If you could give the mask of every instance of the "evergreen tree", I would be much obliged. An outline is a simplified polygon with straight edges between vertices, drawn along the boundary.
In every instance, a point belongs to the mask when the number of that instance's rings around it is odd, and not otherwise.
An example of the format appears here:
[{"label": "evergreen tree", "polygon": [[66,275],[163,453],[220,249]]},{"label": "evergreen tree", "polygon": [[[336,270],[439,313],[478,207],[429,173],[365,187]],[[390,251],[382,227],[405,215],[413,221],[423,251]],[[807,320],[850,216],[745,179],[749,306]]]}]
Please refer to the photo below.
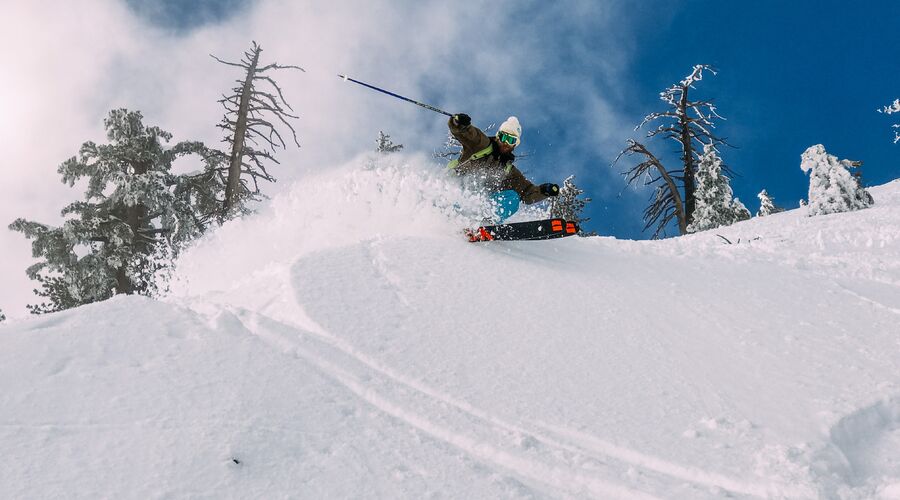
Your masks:
[{"label": "evergreen tree", "polygon": [[28,276],[38,282],[42,288],[34,291],[46,300],[43,304],[27,306],[35,314],[57,311],[105,299],[119,293],[153,295],[161,291],[175,254],[181,246],[202,232],[205,226],[190,204],[191,200],[214,197],[200,192],[205,186],[198,176],[176,176],[171,171],[173,161],[192,152],[208,156],[208,152],[201,143],[182,141],[169,150],[163,145],[172,139],[171,134],[156,127],[144,127],[141,113],[119,109],[111,111],[104,122],[110,144],[100,145],[90,141],[83,144],[78,155],[62,163],[58,170],[64,182],[71,186],[84,178],[87,187],[83,201],[73,202],[61,211],[65,221],[60,228],[19,218],[9,226],[11,230],[22,232],[32,243],[33,256],[41,260],[27,269]]},{"label": "evergreen tree", "polygon": [[4,313],[0,309],[0,322],[2,322],[6,320],[6,317]]},{"label": "evergreen tree", "polygon": [[809,147],[802,155],[801,169],[810,175],[810,183],[808,195],[808,215],[812,216],[851,211],[866,208],[875,202],[869,193],[861,186],[859,180],[848,170],[859,167],[860,162],[845,160],[840,160],[835,156],[828,154],[822,144]]},{"label": "evergreen tree", "polygon": [[775,205],[774,200],[767,192],[764,188],[758,195],[758,199],[760,200],[760,208],[756,215],[759,217],[771,215],[771,214],[783,212],[784,209]]},{"label": "evergreen tree", "polygon": [[692,221],[688,228],[691,233],[729,225],[742,220],[750,219],[750,212],[737,198],[733,198],[733,194],[730,184],[730,179],[722,173],[723,166],[714,145],[705,145],[703,154],[700,159],[696,176],[697,182],[696,193],[696,207]]},{"label": "evergreen tree", "polygon": [[260,198],[259,180],[275,182],[275,178],[267,170],[265,162],[280,163],[274,156],[275,149],[286,149],[286,143],[273,122],[279,121],[290,130],[295,146],[300,147],[295,130],[288,120],[300,118],[288,112],[293,110],[285,100],[282,91],[269,72],[285,69],[305,70],[297,66],[284,66],[274,63],[261,66],[259,60],[262,49],[255,41],[239,63],[228,62],[211,55],[218,62],[244,70],[244,77],[235,82],[239,85],[232,89],[232,93],[219,101],[224,107],[226,112],[219,127],[227,132],[223,141],[230,146],[230,154],[221,153],[220,166],[216,171],[225,187],[224,199],[218,214],[220,221],[248,211],[245,203]]},{"label": "evergreen tree", "polygon": [[403,149],[404,146],[401,144],[394,144],[390,138],[390,134],[386,134],[382,131],[379,131],[379,136],[376,140],[376,152],[387,154],[397,152]]},{"label": "evergreen tree", "polygon": [[[900,99],[897,99],[891,104],[878,111],[887,114],[900,113]],[[891,127],[898,129],[895,133],[894,143],[900,142],[900,124],[895,124]]]},{"label": "evergreen tree", "polygon": [[574,175],[571,175],[564,180],[564,185],[560,190],[558,196],[552,199],[549,211],[551,217],[558,218],[562,218],[569,221],[576,221],[579,225],[591,219],[581,217],[586,205],[590,202],[591,198],[578,198],[584,191],[577,186],[574,181]]}]

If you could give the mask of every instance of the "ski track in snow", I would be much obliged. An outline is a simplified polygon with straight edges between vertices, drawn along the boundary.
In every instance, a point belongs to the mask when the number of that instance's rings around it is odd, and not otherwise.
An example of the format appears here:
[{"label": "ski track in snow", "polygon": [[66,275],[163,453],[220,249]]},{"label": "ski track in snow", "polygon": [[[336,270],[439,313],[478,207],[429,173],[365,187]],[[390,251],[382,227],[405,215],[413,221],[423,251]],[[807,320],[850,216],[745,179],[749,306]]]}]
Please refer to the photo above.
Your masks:
[{"label": "ski track in snow", "polygon": [[602,470],[605,476],[622,477],[638,475],[657,491],[664,491],[673,479],[688,482],[712,491],[763,498],[769,497],[775,492],[787,498],[801,498],[809,490],[780,483],[763,484],[747,482],[692,467],[687,467],[610,443],[580,431],[547,424],[531,424],[533,429],[514,424],[403,375],[352,348],[349,344],[313,323],[313,328],[305,329],[249,311],[241,311],[248,329],[283,352],[297,356],[311,363],[372,406],[412,426],[461,450],[477,459],[567,494],[577,494],[583,491],[606,498],[657,498],[648,494],[602,478],[587,471]]},{"label": "ski track in snow", "polygon": [[[863,294],[849,287],[849,285],[839,282],[837,282],[839,287],[848,294],[864,302],[872,305],[878,308],[900,315],[900,307],[896,307],[884,303],[885,299],[881,298],[877,299]],[[895,289],[893,290],[898,297],[900,297],[900,292]]]},{"label": "ski track in snow", "polygon": [[[376,358],[377,342],[366,350],[353,344],[339,320],[330,322],[335,331],[327,330],[307,313],[303,299],[290,304],[293,266],[311,253],[362,244],[347,256],[339,253],[315,260],[303,275],[337,264],[339,271],[313,278],[313,284],[327,283],[346,292],[369,288],[380,300],[369,304],[367,295],[346,297],[368,307],[414,309],[423,305],[414,287],[431,285],[427,268],[416,277],[402,271],[392,246],[397,235],[379,233],[326,248],[309,248],[267,275],[279,284],[275,306],[232,305],[248,330],[282,352],[297,357],[381,413],[440,441],[490,468],[509,474],[533,488],[538,495],[613,498],[700,498],[715,497],[800,498],[887,498],[900,488],[900,472],[894,452],[900,440],[897,397],[860,408],[858,399],[840,398],[823,404],[833,409],[819,421],[824,424],[821,440],[789,445],[759,440],[749,449],[756,461],[756,471],[731,476],[699,467],[697,459],[687,465],[618,445],[578,428],[539,421],[511,421],[406,375]],[[643,256],[658,258],[707,257],[714,261],[786,267],[789,273],[815,272],[828,279],[821,281],[861,306],[881,311],[877,325],[888,325],[891,316],[900,314],[900,296],[892,283],[897,269],[893,260],[858,258],[873,249],[888,257],[898,234],[892,227],[880,231],[877,238],[848,231],[826,231],[831,225],[841,229],[850,215],[810,220],[796,218],[799,214],[785,214],[722,230],[737,244],[724,246],[714,236],[698,234],[653,245],[605,239],[584,242],[581,252],[593,243],[626,261]],[[540,262],[555,271],[570,272],[568,248],[547,252],[545,247],[498,245],[479,249],[486,253],[528,262]],[[392,328],[406,320],[396,313],[373,330]],[[646,339],[662,352],[675,347],[651,336]],[[781,357],[790,351],[774,345],[762,354]],[[327,312],[344,298],[339,293],[324,304]],[[807,341],[813,337],[785,334],[787,342]],[[724,332],[734,327],[722,321],[709,326]],[[362,322],[353,327],[365,338],[368,326]],[[680,382],[691,392],[697,382],[688,378]],[[834,327],[843,338],[853,329]],[[784,247],[791,243],[799,246],[783,256]],[[800,403],[816,407],[813,400],[800,398]],[[785,217],[797,220],[795,227],[785,223]],[[715,397],[715,383],[709,384],[710,392]],[[813,360],[821,367],[827,358]],[[813,323],[798,322],[804,329]],[[748,345],[759,346],[748,336]]]},{"label": "ski track in snow", "polygon": [[[588,493],[596,497],[650,499],[657,497],[576,470],[586,465],[571,447],[556,443],[548,438],[531,434],[410,380],[372,362],[365,357],[331,343],[322,342],[323,337],[334,342],[334,337],[311,333],[249,312],[242,314],[252,318],[247,326],[249,330],[285,353],[296,356],[313,365],[369,404],[389,415],[464,452],[482,462],[511,472],[530,481],[570,494]],[[557,447],[550,453],[526,453],[538,442]]]}]

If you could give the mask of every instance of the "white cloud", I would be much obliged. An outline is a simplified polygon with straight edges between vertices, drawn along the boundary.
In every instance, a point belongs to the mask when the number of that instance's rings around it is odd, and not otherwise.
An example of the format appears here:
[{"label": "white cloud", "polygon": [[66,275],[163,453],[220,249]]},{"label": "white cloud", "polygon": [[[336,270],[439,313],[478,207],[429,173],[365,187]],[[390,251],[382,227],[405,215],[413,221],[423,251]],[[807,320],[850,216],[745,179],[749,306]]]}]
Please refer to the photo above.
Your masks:
[{"label": "white cloud", "polygon": [[[574,154],[586,147],[605,147],[617,138],[612,130],[631,129],[616,113],[606,94],[628,60],[628,49],[621,50],[617,2],[573,2],[524,4],[511,2],[467,2],[315,1],[261,0],[235,18],[180,35],[153,27],[135,16],[121,1],[95,0],[88,2],[18,2],[5,8],[0,27],[0,44],[18,49],[7,54],[5,77],[0,82],[0,135],[4,153],[0,168],[0,274],[3,278],[0,306],[9,316],[22,315],[33,285],[23,274],[30,261],[30,243],[19,234],[4,229],[16,216],[56,224],[61,208],[80,194],[61,184],[55,168],[88,140],[103,141],[102,119],[110,109],[121,106],[143,111],[146,122],[175,133],[175,140],[198,139],[217,145],[222,136],[215,126],[223,113],[216,101],[241,74],[210,59],[209,54],[236,61],[254,39],[263,46],[263,61],[304,66],[306,73],[284,71],[278,78],[287,99],[301,117],[296,126],[302,149],[283,152],[274,173],[284,182],[309,170],[342,163],[360,151],[371,149],[378,130],[384,130],[409,149],[431,150],[440,146],[446,133],[444,117],[338,79],[336,73],[343,73],[455,112],[468,111],[482,124],[518,114],[531,137],[539,137],[541,128],[572,114],[566,125],[599,132],[589,145],[559,146],[560,154]],[[577,61],[580,67],[561,68],[561,61]]]}]

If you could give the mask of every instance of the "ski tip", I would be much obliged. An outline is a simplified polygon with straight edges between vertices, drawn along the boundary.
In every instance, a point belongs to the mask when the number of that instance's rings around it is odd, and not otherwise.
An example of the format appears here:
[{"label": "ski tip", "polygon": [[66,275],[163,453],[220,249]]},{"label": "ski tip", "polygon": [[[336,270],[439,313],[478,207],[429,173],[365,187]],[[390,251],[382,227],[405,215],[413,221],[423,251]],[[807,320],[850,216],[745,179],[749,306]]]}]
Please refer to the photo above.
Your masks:
[{"label": "ski tip", "polygon": [[489,231],[483,226],[476,229],[472,229],[466,228],[463,232],[469,240],[469,242],[474,243],[478,241],[492,241],[495,239],[493,234]]},{"label": "ski tip", "polygon": [[480,227],[476,229],[466,229],[464,232],[467,237],[469,242],[473,242],[490,241],[494,240],[493,235],[484,227]]}]

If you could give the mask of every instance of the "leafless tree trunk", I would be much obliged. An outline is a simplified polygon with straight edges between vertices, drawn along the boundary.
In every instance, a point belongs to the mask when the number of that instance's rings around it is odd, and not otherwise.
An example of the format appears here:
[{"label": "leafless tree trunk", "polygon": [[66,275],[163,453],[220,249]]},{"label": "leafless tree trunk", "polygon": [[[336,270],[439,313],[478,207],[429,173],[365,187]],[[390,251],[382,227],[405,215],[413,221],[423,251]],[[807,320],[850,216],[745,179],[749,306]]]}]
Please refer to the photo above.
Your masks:
[{"label": "leafless tree trunk", "polygon": [[[696,189],[694,175],[695,171],[694,152],[689,119],[687,114],[688,104],[688,94],[689,86],[685,86],[680,100],[678,105],[679,123],[681,142],[682,146],[683,182],[686,202],[684,207],[685,219],[691,219],[695,206],[695,191]],[[686,234],[683,230],[681,234]]]},{"label": "leafless tree trunk", "polygon": [[[219,216],[220,222],[243,210],[243,202],[259,194],[259,179],[271,182],[276,180],[268,171],[263,161],[267,160],[278,164],[273,152],[279,148],[285,149],[286,144],[279,131],[267,116],[273,116],[291,131],[294,143],[300,147],[295,130],[287,118],[298,119],[287,110],[294,111],[285,100],[281,89],[267,72],[271,70],[288,69],[304,70],[297,66],[283,66],[276,63],[260,66],[259,60],[262,48],[254,41],[240,63],[233,63],[211,56],[220,63],[241,68],[245,73],[244,80],[237,80],[239,86],[233,89],[233,93],[220,99],[226,112],[219,127],[228,132],[223,141],[231,145],[231,152],[228,163],[224,198]],[[268,84],[269,89],[256,88],[259,83]],[[248,178],[253,184],[251,189]]]},{"label": "leafless tree trunk", "polygon": [[223,216],[227,216],[237,201],[243,155],[244,143],[247,130],[247,118],[253,86],[253,78],[256,72],[261,49],[255,45],[251,51],[252,55],[247,70],[247,74],[240,92],[240,98],[239,105],[232,143],[232,149],[229,164],[228,177],[223,208]]}]

